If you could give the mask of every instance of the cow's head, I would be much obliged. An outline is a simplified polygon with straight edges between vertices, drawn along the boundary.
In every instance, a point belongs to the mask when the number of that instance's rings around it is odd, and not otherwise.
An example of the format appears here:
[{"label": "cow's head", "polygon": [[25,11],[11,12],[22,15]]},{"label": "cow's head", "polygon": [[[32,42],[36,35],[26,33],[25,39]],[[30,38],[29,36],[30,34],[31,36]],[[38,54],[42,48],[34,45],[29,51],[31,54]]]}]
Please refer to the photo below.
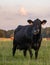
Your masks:
[{"label": "cow's head", "polygon": [[37,19],[33,21],[32,20],[28,20],[27,22],[32,25],[32,33],[35,35],[39,34],[41,31],[41,25],[43,25],[48,21],[44,20],[42,21],[38,19]]}]

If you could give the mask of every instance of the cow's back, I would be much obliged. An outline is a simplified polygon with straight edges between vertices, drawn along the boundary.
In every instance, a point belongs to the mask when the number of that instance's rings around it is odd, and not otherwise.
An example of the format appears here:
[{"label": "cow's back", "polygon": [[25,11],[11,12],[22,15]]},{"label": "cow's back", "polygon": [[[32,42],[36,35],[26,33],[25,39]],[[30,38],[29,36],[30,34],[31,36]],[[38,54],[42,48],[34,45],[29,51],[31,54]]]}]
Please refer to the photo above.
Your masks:
[{"label": "cow's back", "polygon": [[20,29],[24,28],[22,27],[24,26],[20,25],[15,29],[14,34],[16,34],[19,30],[20,32]]},{"label": "cow's back", "polygon": [[20,42],[24,40],[24,41],[29,39],[30,37],[31,39],[31,32],[30,25],[25,25],[27,26],[18,26],[14,33],[14,37],[16,41],[17,39],[18,43],[20,40]]}]

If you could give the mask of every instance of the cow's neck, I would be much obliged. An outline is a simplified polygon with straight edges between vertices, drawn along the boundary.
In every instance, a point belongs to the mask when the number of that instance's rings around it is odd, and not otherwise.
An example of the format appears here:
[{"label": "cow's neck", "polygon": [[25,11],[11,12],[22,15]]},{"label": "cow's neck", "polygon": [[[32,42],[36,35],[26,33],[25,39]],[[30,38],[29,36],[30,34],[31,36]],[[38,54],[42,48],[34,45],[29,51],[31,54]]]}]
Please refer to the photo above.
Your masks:
[{"label": "cow's neck", "polygon": [[39,38],[40,40],[41,34],[36,34],[38,35],[33,35],[33,42],[38,42]]}]

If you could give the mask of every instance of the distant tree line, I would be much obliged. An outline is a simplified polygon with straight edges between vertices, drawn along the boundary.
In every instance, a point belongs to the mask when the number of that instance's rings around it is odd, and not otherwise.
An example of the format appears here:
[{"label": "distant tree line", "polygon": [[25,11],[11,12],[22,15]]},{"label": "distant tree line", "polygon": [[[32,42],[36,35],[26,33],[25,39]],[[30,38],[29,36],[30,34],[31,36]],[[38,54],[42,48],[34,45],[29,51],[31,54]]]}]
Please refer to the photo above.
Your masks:
[{"label": "distant tree line", "polygon": [[[0,29],[0,38],[9,38],[14,36],[14,30],[8,30],[8,31]],[[43,29],[45,28],[42,28],[42,32],[40,33],[42,33],[42,37],[45,38],[50,38],[50,27],[46,27],[48,28]]]},{"label": "distant tree line", "polygon": [[50,38],[50,27],[46,27],[48,28],[42,29],[42,36],[45,38]]},{"label": "distant tree line", "polygon": [[14,36],[14,30],[10,30],[6,31],[7,30],[1,30],[0,28],[0,38],[9,38]]}]

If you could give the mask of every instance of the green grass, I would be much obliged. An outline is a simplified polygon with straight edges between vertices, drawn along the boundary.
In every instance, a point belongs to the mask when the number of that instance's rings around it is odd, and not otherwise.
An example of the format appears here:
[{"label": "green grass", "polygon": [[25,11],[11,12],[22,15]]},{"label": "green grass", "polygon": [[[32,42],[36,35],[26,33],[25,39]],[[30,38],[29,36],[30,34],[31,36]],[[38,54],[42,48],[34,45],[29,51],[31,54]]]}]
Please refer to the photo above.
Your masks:
[{"label": "green grass", "polygon": [[50,41],[42,41],[42,43],[39,51],[38,58],[39,59],[35,60],[34,50],[32,50],[33,52],[33,57],[34,58],[30,59],[29,52],[27,52],[27,54],[26,59],[23,55],[23,52],[18,50],[16,50],[16,53],[14,57],[12,55],[12,41],[0,41],[0,65],[50,65]]}]

